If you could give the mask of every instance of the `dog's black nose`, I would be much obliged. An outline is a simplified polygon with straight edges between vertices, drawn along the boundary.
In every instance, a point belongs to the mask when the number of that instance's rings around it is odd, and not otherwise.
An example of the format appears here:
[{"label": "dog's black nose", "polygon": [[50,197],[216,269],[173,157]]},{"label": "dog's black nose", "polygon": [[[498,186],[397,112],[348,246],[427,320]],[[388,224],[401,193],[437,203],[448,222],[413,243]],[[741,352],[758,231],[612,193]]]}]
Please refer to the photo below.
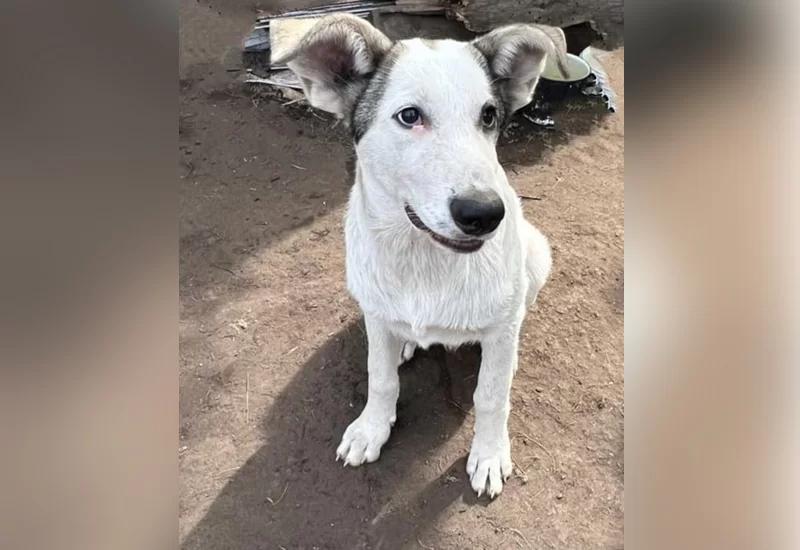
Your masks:
[{"label": "dog's black nose", "polygon": [[467,235],[478,236],[487,234],[495,230],[504,218],[505,210],[503,202],[495,192],[488,196],[480,198],[453,198],[450,203],[450,211],[457,226]]}]

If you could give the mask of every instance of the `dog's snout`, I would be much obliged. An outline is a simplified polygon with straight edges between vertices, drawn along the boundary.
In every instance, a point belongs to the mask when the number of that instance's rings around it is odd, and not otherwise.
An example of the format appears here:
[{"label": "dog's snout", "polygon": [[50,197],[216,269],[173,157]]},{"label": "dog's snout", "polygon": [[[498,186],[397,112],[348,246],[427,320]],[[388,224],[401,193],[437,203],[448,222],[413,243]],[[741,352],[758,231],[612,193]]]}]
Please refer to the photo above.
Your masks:
[{"label": "dog's snout", "polygon": [[450,209],[454,222],[465,234],[473,236],[481,236],[492,232],[498,227],[505,215],[504,205],[498,194],[492,193],[491,195],[479,198],[453,198],[450,203]]}]

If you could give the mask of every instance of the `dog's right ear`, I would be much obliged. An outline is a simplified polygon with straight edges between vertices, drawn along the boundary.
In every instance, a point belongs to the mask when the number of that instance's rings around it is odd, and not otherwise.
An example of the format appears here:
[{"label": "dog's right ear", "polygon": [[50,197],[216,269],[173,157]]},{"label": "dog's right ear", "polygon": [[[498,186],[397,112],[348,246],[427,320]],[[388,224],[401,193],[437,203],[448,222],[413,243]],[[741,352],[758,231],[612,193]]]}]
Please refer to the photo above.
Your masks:
[{"label": "dog's right ear", "polygon": [[369,82],[369,78],[392,45],[392,41],[365,20],[349,14],[338,14],[322,18],[309,30],[296,47],[279,58],[271,60],[273,64],[286,64],[298,77],[308,100],[312,106],[332,113],[341,118],[349,115],[356,100]]}]

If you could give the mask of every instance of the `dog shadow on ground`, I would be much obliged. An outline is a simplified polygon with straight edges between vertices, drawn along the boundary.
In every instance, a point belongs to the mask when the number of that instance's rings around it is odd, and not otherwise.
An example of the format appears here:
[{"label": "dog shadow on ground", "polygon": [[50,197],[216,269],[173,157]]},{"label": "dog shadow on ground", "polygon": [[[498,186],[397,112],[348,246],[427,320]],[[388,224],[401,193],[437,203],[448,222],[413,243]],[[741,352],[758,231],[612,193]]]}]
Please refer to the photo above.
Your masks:
[{"label": "dog shadow on ground", "polygon": [[[362,319],[337,333],[313,354],[273,403],[263,421],[264,444],[227,483],[197,526],[187,535],[182,550],[329,548],[395,548],[414,543],[425,529],[433,525],[440,513],[461,498],[467,504],[479,502],[471,490],[465,470],[466,450],[452,464],[429,464],[435,450],[450,440],[470,412],[480,359],[480,347],[474,346],[448,352],[438,346],[426,351],[419,350],[413,359],[401,367],[401,394],[398,405],[398,420],[378,462],[356,468],[345,468],[333,458],[344,429],[360,412],[366,401],[367,375],[366,367],[367,351]],[[414,476],[421,467],[441,469],[440,477],[426,486]]]}]

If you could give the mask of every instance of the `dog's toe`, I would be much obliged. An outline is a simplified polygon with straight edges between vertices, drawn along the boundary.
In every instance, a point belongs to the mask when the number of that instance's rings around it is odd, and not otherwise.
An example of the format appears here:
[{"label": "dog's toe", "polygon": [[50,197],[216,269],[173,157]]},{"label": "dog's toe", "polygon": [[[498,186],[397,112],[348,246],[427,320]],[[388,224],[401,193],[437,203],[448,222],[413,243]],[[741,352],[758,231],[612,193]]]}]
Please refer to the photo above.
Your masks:
[{"label": "dog's toe", "polygon": [[373,462],[379,458],[381,448],[388,439],[390,432],[391,424],[388,420],[384,422],[377,422],[373,419],[366,418],[362,415],[348,427],[337,450],[337,460],[342,459],[345,465],[358,466],[366,462]]},{"label": "dog's toe", "polygon": [[337,449],[336,454],[336,460],[343,460],[346,466],[347,462],[346,458],[347,459],[350,447],[350,440],[343,439]]},{"label": "dog's toe", "polygon": [[472,478],[476,470],[478,459],[477,453],[471,452],[469,455],[467,462],[467,466],[466,470],[468,475]]},{"label": "dog's toe", "polygon": [[504,481],[512,474],[512,466],[509,449],[502,445],[495,449],[488,447],[479,446],[473,447],[467,462],[467,472],[470,477],[471,486],[479,497],[485,492],[490,498],[494,498],[502,492]]},{"label": "dog's toe", "polygon": [[500,468],[502,479],[504,482],[512,476],[513,470],[513,464],[511,460],[510,453],[502,456],[500,462]]},{"label": "dog's toe", "polygon": [[351,446],[349,451],[344,461],[345,465],[354,466],[358,466],[364,463],[366,459],[365,455],[366,447],[360,442],[356,442],[356,444]]},{"label": "dog's toe", "polygon": [[474,472],[471,476],[471,485],[479,497],[485,492],[491,498],[493,498],[501,493],[503,488],[503,481],[501,473],[500,462],[498,458],[493,457],[491,458],[479,461]]}]

